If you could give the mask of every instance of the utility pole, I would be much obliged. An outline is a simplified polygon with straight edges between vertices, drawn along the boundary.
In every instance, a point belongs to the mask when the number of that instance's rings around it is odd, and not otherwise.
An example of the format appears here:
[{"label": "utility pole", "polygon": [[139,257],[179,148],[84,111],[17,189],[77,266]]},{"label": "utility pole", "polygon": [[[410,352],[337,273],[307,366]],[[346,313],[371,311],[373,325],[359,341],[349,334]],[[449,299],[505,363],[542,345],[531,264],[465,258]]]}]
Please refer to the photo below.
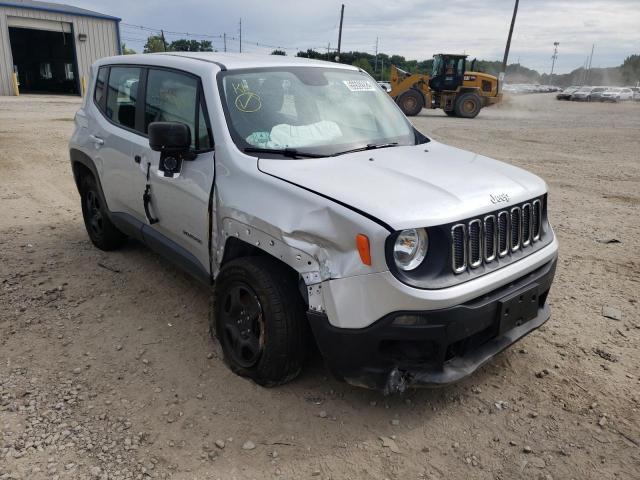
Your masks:
[{"label": "utility pole", "polygon": [[341,9],[340,21],[339,28],[339,33],[338,42],[337,53],[335,59],[337,63],[340,60],[341,46],[342,30],[343,26],[344,8],[344,4],[342,4]]},{"label": "utility pole", "polygon": [[549,80],[549,85],[553,84],[552,83],[552,79],[554,68],[555,62],[557,58],[558,54],[558,50],[559,42],[554,42],[554,53],[552,57],[552,65]]},{"label": "utility pole", "polygon": [[378,53],[378,49],[379,39],[380,38],[376,37],[375,54],[375,60],[374,73],[377,73]]},{"label": "utility pole", "polygon": [[384,58],[381,58],[381,80],[384,81]]},{"label": "utility pole", "polygon": [[224,52],[227,52],[227,46],[226,37],[226,33],[223,33]]},{"label": "utility pole", "polygon": [[163,45],[163,51],[166,52],[167,50],[167,46],[163,30],[161,28],[161,38]]},{"label": "utility pole", "polygon": [[330,43],[329,41],[327,48],[327,61],[331,60],[330,59]]},{"label": "utility pole", "polygon": [[587,67],[585,83],[589,83],[588,82],[590,79],[590,75],[594,50],[595,44],[593,44],[590,56],[588,58],[588,67]]},{"label": "utility pole", "polygon": [[505,76],[507,65],[509,50],[514,27],[518,8],[519,0],[515,0],[514,10],[511,22],[507,41],[504,54],[502,66],[502,70],[499,75],[498,89],[501,91]]},{"label": "utility pole", "polygon": [[242,53],[242,20],[240,17],[239,24],[239,52]]}]

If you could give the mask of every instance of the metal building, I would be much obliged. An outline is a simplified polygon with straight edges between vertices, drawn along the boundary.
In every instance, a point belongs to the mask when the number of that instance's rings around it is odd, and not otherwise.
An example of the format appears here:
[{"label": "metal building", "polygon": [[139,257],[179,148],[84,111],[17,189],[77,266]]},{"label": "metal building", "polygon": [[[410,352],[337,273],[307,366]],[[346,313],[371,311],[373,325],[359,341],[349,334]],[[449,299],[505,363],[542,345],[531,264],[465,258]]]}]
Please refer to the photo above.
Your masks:
[{"label": "metal building", "polygon": [[121,53],[119,18],[67,5],[29,0],[0,0],[0,95],[14,95],[16,82],[20,93],[51,93],[82,94],[85,83],[88,79],[90,66],[96,59]]}]

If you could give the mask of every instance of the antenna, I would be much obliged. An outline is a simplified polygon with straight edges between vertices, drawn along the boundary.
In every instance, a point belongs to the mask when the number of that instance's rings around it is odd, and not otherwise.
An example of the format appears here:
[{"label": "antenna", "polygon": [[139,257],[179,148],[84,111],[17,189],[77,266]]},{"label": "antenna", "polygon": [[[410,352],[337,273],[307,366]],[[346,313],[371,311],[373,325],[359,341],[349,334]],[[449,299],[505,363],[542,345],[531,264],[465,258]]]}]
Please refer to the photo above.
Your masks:
[{"label": "antenna", "polygon": [[242,53],[242,20],[240,17],[239,24],[239,52]]}]

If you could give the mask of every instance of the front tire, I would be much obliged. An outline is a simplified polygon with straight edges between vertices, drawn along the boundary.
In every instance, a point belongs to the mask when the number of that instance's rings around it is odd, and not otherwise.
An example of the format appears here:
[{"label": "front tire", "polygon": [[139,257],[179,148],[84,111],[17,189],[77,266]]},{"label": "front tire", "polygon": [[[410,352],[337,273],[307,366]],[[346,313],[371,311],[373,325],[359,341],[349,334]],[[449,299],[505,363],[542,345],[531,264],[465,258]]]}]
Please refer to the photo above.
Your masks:
[{"label": "front tire", "polygon": [[415,90],[409,89],[401,94],[397,99],[397,103],[400,107],[400,108],[406,116],[413,116],[417,115],[421,111],[424,106],[424,99],[422,94]]},{"label": "front tire", "polygon": [[454,110],[458,117],[467,118],[475,118],[478,114],[482,107],[482,100],[477,94],[473,93],[464,93],[457,98],[455,103]]},{"label": "front tire", "polygon": [[109,218],[106,204],[104,197],[93,176],[86,175],[81,178],[80,189],[82,210],[85,227],[92,243],[98,248],[104,251],[111,251],[120,248],[126,241],[126,236],[116,228]]},{"label": "front tire", "polygon": [[271,258],[263,257],[247,257],[230,261],[224,266],[216,279],[213,297],[213,306],[210,312],[210,331],[220,342],[226,363],[234,373],[250,378],[262,386],[270,387],[286,383],[294,379],[302,369],[307,351],[308,329],[305,304],[297,287],[297,278],[284,266]]}]

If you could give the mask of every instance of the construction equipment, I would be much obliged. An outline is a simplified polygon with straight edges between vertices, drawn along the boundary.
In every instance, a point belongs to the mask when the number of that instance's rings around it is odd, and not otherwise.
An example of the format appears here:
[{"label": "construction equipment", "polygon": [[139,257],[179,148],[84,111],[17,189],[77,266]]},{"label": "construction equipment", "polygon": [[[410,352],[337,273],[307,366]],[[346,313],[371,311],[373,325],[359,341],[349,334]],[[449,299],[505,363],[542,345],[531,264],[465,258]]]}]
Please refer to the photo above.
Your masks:
[{"label": "construction equipment", "polygon": [[437,54],[434,59],[431,75],[406,72],[392,64],[391,71],[391,89],[389,93],[407,116],[415,116],[424,108],[442,108],[447,115],[473,119],[480,112],[481,108],[500,102],[503,97],[498,88],[498,80],[495,76],[474,71],[475,59],[471,62],[471,71],[466,71],[467,55]]}]

